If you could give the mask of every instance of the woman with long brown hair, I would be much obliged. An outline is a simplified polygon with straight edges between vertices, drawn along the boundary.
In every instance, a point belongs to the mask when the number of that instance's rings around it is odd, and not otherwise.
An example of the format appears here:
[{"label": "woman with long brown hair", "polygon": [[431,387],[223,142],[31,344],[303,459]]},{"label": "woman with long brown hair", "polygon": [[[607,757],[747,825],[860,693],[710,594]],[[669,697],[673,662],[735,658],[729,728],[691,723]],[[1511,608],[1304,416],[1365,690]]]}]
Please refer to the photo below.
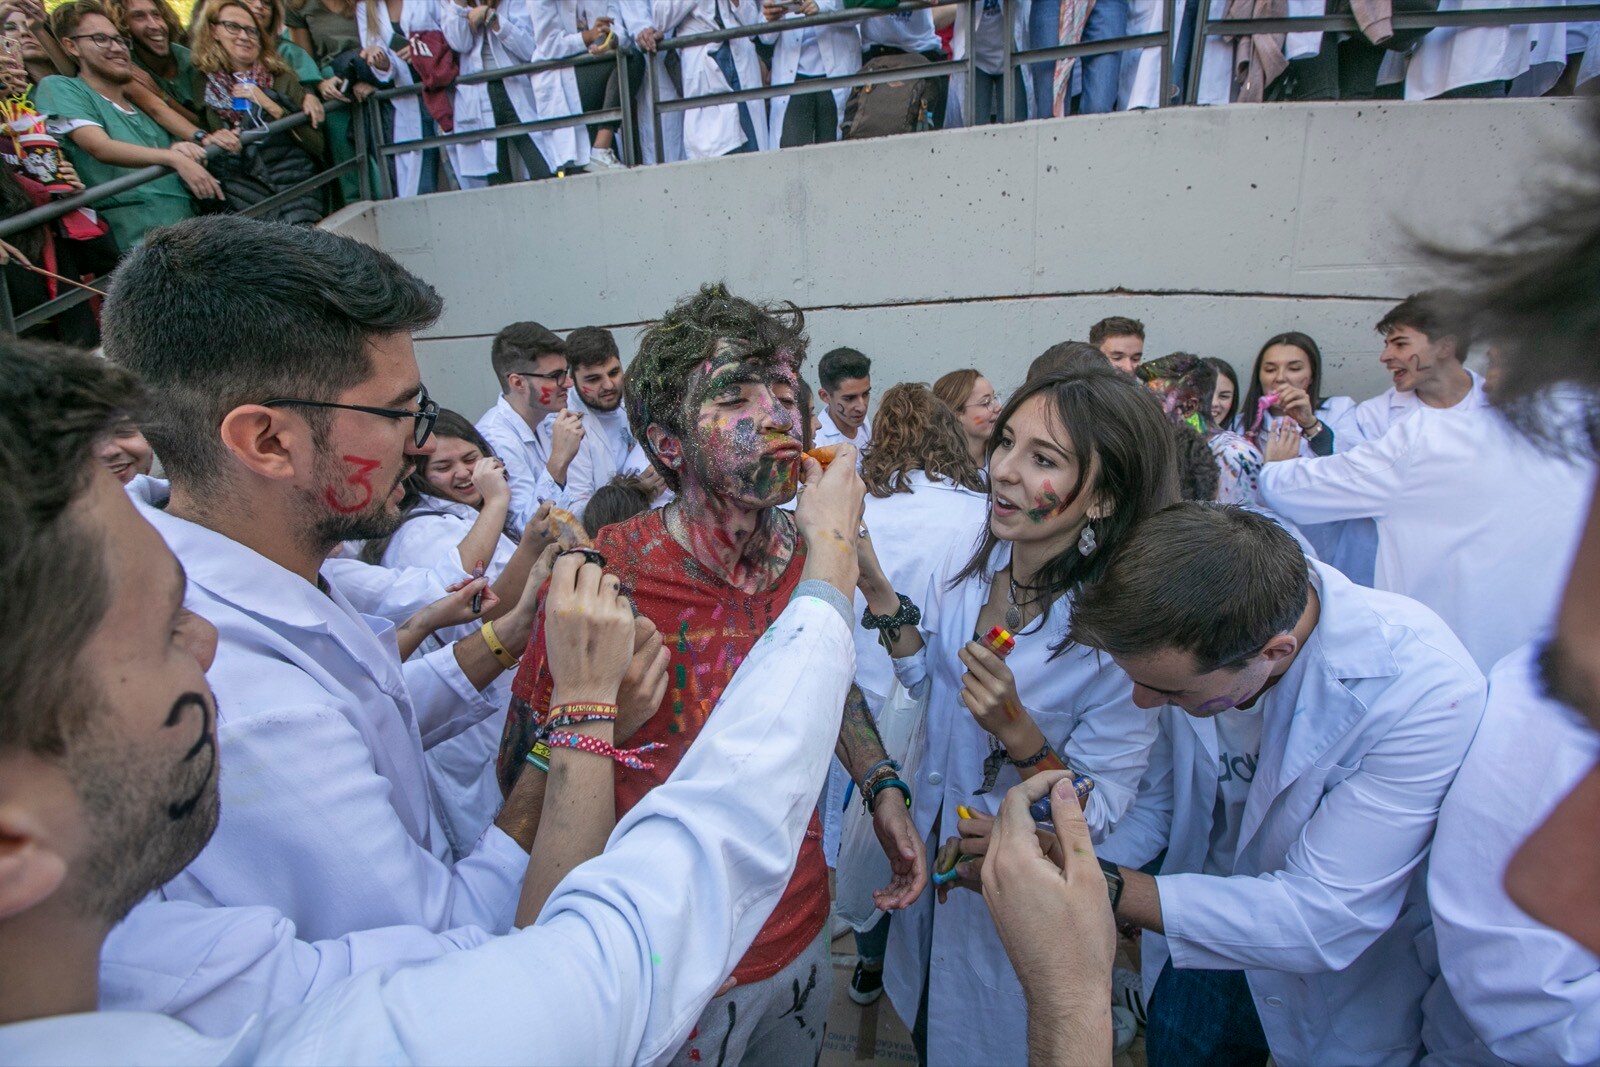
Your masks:
[{"label": "woman with long brown hair", "polygon": [[991,383],[976,369],[966,368],[947,373],[936,381],[932,393],[957,416],[969,456],[980,469],[987,466],[987,445],[998,415],[1003,405]]}]

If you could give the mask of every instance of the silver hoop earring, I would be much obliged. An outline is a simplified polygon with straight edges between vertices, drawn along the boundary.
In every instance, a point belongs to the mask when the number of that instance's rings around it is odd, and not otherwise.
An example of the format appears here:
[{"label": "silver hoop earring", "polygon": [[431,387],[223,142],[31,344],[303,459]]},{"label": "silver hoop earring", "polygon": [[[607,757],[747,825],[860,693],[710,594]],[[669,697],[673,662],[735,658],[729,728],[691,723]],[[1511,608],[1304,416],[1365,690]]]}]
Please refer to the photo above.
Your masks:
[{"label": "silver hoop earring", "polygon": [[1086,523],[1081,533],[1078,545],[1078,550],[1082,556],[1088,557],[1097,549],[1097,537],[1092,525]]}]

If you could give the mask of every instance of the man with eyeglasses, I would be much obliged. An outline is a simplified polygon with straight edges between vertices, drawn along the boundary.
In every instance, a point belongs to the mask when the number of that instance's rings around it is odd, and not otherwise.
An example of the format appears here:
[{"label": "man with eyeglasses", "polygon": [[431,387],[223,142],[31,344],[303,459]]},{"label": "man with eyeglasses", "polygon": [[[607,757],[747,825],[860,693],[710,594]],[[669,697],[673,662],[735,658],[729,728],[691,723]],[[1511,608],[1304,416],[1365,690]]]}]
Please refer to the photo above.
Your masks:
[{"label": "man with eyeglasses", "polygon": [[39,83],[34,104],[49,117],[49,131],[65,141],[70,159],[87,185],[93,187],[153,164],[169,167],[176,173],[122,192],[95,205],[111,226],[119,246],[126,251],[139,242],[147,229],[193,217],[192,198],[222,200],[221,184],[205,169],[206,145],[231,141],[234,135],[208,135],[172,112],[170,119],[188,128],[168,130],[128,100],[127,90],[134,75],[129,43],[98,0],[77,0],[54,11],[51,24],[66,51],[79,65],[78,77],[50,76]]},{"label": "man with eyeglasses", "polygon": [[583,415],[567,407],[567,390],[570,383],[565,342],[538,322],[526,321],[509,324],[494,337],[490,360],[503,394],[475,426],[505,465],[511,493],[510,521],[521,529],[546,500],[566,509],[572,507],[567,489],[568,470],[585,437]]},{"label": "man with eyeglasses", "polygon": [[[216,215],[160,229],[122,262],[104,311],[105,354],[143,377],[153,397],[146,428],[171,480],[166,509],[142,508],[189,575],[186,603],[214,623],[220,637],[209,680],[216,694],[223,816],[206,849],[160,892],[161,906],[272,907],[293,923],[298,938],[311,943],[366,932],[346,971],[406,952],[442,933],[463,944],[510,930],[531,843],[521,831],[524,797],[515,794],[481,838],[454,851],[444,831],[423,752],[478,724],[495,709],[479,692],[508,668],[528,641],[537,607],[533,594],[462,641],[401,663],[391,623],[362,616],[321,570],[341,542],[388,535],[398,526],[403,478],[434,446],[430,436],[437,409],[420,382],[411,336],[438,318],[438,294],[378,250],[317,230]],[[268,995],[267,980],[250,977],[249,948],[229,939],[202,953],[208,923],[198,920],[163,937],[116,940],[107,950],[119,967],[148,973],[150,987],[187,998],[196,984],[242,983],[222,1000]],[[184,1017],[207,1030],[204,1011]]]}]

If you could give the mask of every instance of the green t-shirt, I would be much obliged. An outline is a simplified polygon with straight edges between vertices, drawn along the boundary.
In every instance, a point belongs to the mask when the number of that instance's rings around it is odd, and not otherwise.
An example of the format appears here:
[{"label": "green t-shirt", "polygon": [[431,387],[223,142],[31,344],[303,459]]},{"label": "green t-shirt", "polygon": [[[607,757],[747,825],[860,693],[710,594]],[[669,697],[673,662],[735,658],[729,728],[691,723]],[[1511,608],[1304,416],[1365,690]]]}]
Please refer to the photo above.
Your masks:
[{"label": "green t-shirt", "polygon": [[202,93],[203,78],[196,72],[192,62],[190,49],[173,42],[170,47],[176,66],[174,76],[170,78],[163,77],[141,61],[138,51],[134,51],[134,61],[146,70],[161,89],[193,112],[198,110],[196,106]]},{"label": "green t-shirt", "polygon": [[285,26],[289,29],[306,29],[310,34],[314,47],[314,55],[318,62],[325,64],[329,58],[344,51],[360,48],[359,31],[353,16],[341,15],[326,8],[320,0],[307,0],[297,9],[293,3],[286,5]]},{"label": "green t-shirt", "polygon": [[[48,76],[40,82],[33,97],[36,108],[50,118],[49,128],[65,146],[68,156],[86,185],[93,187],[133,172],[127,168],[102,163],[74,143],[68,135],[71,129],[86,124],[99,125],[113,140],[164,150],[172,144],[171,136],[140,110],[122,111],[78,78]],[[133,248],[149,228],[180,221],[195,215],[189,191],[177,174],[170,174],[94,204],[93,209],[104,215],[123,251]]]}]

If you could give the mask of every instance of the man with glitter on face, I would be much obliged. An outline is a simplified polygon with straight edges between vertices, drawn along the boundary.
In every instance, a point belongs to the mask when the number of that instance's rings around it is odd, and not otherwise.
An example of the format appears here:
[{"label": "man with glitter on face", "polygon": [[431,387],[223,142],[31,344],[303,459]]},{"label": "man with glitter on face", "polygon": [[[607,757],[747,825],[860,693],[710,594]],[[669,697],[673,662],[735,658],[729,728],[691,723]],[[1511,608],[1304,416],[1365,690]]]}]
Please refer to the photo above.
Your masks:
[{"label": "man with glitter on face", "polygon": [[[803,429],[797,379],[807,344],[799,311],[759,306],[710,284],[681,302],[646,334],[626,376],[625,397],[631,427],[677,498],[668,506],[602,530],[595,545],[638,609],[664,635],[670,657],[668,691],[642,724],[619,721],[616,741],[647,767],[617,766],[615,795],[596,798],[594,848],[602,846],[613,822],[667,777],[697,737],[735,669],[787,604],[804,563],[806,548],[789,513],[778,507],[798,492]],[[814,816],[789,887],[748,954],[730,963],[731,975],[676,1058],[678,1062],[814,1063],[820,1052],[831,987],[827,922],[829,898],[819,825]],[[923,846],[907,813],[909,791],[885,753],[859,691],[851,687],[837,752],[872,808],[874,823],[893,870],[893,880],[876,898],[885,911],[906,907],[919,896],[927,880]],[[519,672],[499,769],[505,791],[545,776],[533,741],[552,690],[539,629]]]}]

